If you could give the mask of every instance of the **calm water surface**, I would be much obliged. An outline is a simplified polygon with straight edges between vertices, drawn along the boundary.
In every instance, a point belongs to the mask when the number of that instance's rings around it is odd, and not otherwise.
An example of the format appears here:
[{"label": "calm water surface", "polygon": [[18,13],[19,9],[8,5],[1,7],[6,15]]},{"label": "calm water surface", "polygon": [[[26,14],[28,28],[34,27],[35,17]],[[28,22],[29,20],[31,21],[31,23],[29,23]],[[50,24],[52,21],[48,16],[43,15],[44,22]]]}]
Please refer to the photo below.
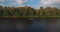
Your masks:
[{"label": "calm water surface", "polygon": [[9,18],[0,18],[0,32],[60,32],[60,18],[35,18],[32,20],[27,19],[29,18],[21,18],[17,19],[13,18],[15,19]]}]

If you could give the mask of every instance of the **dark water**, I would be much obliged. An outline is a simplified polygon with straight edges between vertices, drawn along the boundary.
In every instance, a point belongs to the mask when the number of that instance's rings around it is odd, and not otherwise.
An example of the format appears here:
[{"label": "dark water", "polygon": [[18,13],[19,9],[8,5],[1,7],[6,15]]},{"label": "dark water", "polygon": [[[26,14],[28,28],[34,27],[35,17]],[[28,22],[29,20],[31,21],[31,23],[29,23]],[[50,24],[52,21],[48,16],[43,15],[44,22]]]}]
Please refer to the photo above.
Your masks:
[{"label": "dark water", "polygon": [[60,18],[36,18],[32,20],[30,20],[27,18],[18,18],[20,19],[13,18],[15,19],[9,18],[0,18],[0,32],[60,32]]}]

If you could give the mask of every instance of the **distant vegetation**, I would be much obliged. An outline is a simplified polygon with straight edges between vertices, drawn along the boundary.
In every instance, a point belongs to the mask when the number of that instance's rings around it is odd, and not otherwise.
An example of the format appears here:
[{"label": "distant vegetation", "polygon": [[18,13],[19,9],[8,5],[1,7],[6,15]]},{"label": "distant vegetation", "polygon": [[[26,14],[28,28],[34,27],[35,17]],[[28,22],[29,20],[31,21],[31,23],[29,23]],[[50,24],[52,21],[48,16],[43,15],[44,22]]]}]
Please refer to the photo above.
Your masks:
[{"label": "distant vegetation", "polygon": [[40,9],[35,9],[31,7],[27,6],[23,7],[6,7],[0,6],[0,16],[60,16],[60,9],[54,7],[50,8],[52,7],[45,7],[47,8],[40,7]]}]

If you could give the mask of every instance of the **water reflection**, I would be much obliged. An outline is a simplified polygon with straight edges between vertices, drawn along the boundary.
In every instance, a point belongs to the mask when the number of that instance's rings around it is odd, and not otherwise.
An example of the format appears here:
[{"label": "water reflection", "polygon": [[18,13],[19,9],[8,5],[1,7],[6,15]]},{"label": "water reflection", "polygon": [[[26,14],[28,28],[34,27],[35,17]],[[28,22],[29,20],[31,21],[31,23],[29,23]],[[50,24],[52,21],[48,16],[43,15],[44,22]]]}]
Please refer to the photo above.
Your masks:
[{"label": "water reflection", "polygon": [[3,32],[60,32],[60,18],[35,18],[32,20],[31,20],[28,18],[13,18],[15,19],[9,18],[4,18],[2,19],[1,17],[0,22],[0,31]]}]

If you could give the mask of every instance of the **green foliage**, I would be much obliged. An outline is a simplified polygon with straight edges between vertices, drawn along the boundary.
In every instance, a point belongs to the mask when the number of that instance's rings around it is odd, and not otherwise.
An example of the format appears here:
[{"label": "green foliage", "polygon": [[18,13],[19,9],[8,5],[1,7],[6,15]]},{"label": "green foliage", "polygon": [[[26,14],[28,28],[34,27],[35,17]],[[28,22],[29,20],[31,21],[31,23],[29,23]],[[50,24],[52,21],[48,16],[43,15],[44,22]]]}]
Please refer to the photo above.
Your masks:
[{"label": "green foliage", "polygon": [[49,7],[46,8],[40,7],[40,9],[35,9],[31,7],[27,6],[23,7],[16,7],[18,8],[14,7],[4,7],[0,6],[0,16],[60,16],[60,9],[58,9],[54,7],[53,8]]}]

